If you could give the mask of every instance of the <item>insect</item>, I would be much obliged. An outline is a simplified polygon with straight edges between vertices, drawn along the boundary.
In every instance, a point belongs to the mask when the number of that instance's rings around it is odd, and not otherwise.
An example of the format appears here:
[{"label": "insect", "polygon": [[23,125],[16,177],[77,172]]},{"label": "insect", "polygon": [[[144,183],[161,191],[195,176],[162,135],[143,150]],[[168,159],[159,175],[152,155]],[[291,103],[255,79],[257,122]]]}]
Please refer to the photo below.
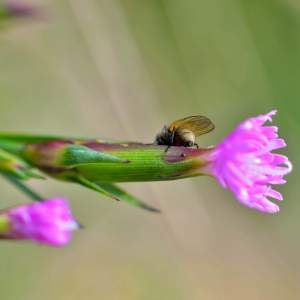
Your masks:
[{"label": "insect", "polygon": [[198,144],[195,143],[195,139],[196,137],[207,133],[213,130],[215,127],[211,120],[204,116],[196,115],[198,116],[191,116],[177,120],[173,121],[170,125],[164,126],[162,130],[156,137],[154,143],[158,145],[167,145],[166,153],[170,146],[178,146],[191,147],[195,145],[198,149]]}]

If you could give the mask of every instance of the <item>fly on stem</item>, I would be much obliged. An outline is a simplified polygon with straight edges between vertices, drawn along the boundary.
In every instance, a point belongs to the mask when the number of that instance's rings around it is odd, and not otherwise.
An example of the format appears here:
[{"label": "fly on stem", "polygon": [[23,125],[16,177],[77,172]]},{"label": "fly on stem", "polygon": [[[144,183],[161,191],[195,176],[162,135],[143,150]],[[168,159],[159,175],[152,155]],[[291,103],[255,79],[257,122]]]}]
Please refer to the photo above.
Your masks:
[{"label": "fly on stem", "polygon": [[[292,170],[292,166],[287,156],[272,152],[286,146],[285,141],[277,136],[278,127],[265,124],[271,122],[276,110],[271,112],[245,120],[216,146],[204,148],[185,147],[189,144],[178,144],[180,140],[190,136],[190,132],[204,133],[214,129],[211,121],[198,124],[197,130],[193,126],[197,126],[189,118],[181,120],[190,120],[171,130],[173,139],[167,139],[168,143],[145,144],[133,142],[111,142],[89,139],[73,139],[42,137],[28,137],[26,143],[26,136],[18,136],[0,135],[0,148],[17,156],[33,167],[52,177],[69,182],[78,183],[112,198],[129,202],[137,206],[151,210],[156,210],[117,187],[115,183],[122,182],[157,181],[173,180],[206,175],[215,177],[222,186],[231,190],[239,202],[248,207],[267,213],[275,213],[279,211],[279,205],[270,200],[271,197],[277,201],[283,200],[281,194],[272,188],[273,185],[285,183],[284,176]],[[189,134],[182,138],[183,130],[188,130]],[[172,141],[177,141],[175,146],[167,144]],[[171,147],[166,151],[166,145]],[[179,127],[181,132],[176,132]]]}]

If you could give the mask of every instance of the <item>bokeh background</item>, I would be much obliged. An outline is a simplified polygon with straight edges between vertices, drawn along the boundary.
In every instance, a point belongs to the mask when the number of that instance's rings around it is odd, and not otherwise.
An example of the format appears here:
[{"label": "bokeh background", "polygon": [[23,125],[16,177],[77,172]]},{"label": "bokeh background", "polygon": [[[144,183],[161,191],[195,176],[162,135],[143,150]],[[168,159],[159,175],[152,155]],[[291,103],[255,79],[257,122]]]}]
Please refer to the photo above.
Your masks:
[{"label": "bokeh background", "polygon": [[[154,183],[123,184],[129,191],[162,210],[162,214],[152,214],[122,203],[115,203],[98,194],[80,187],[51,180],[32,182],[32,186],[46,196],[63,195],[70,199],[75,214],[85,226],[66,248],[54,249],[27,243],[1,242],[0,278],[1,298],[8,300],[75,300],[80,299],[145,300],[300,299],[300,244],[299,240],[300,208],[298,186],[300,98],[300,3],[294,0],[88,0],[25,1],[40,8],[39,13],[32,18],[13,18],[0,24],[0,130],[80,136],[102,137],[150,142],[165,123],[177,118],[195,114],[203,114],[211,118],[216,125],[215,131],[198,141],[203,146],[215,144],[244,118],[277,108],[279,112],[274,121],[280,126],[280,134],[286,138],[289,146],[284,153],[289,155],[295,169],[288,179],[288,184],[279,188],[285,197],[279,215],[265,215],[241,206],[229,191],[224,190],[211,178],[198,178],[172,182]],[[5,181],[0,180],[1,206],[6,207],[29,200]]]}]

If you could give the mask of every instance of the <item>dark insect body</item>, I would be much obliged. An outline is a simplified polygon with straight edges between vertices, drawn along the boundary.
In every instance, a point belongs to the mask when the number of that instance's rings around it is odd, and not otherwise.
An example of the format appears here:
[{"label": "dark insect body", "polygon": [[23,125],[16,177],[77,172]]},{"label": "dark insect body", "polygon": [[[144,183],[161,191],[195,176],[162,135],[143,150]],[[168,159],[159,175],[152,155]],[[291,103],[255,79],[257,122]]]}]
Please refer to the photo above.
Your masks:
[{"label": "dark insect body", "polygon": [[177,120],[173,122],[168,126],[164,126],[162,130],[156,137],[154,143],[158,145],[167,145],[166,151],[172,146],[182,146],[186,147],[199,146],[195,143],[196,137],[207,133],[213,130],[215,127],[211,120],[204,116],[198,116],[192,116]]}]

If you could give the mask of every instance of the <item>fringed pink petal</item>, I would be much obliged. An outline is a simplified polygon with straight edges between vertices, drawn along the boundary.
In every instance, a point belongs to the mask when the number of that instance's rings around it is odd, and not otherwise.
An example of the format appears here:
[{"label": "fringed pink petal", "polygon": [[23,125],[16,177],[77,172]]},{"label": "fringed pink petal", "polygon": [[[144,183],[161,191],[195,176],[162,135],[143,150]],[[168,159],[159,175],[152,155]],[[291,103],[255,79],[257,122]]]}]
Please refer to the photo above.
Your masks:
[{"label": "fringed pink petal", "polygon": [[251,118],[242,123],[226,138],[214,149],[209,158],[210,162],[211,173],[216,177],[223,187],[228,188],[232,191],[240,202],[244,205],[266,213],[275,213],[279,211],[279,206],[268,199],[272,198],[278,201],[282,200],[282,195],[278,192],[271,188],[271,185],[278,184],[284,184],[286,181],[282,178],[292,170],[292,165],[286,156],[271,152],[274,150],[280,149],[286,146],[284,139],[278,137],[278,128],[275,126],[264,126],[267,121],[271,122],[276,110],[270,111],[270,113]]}]

